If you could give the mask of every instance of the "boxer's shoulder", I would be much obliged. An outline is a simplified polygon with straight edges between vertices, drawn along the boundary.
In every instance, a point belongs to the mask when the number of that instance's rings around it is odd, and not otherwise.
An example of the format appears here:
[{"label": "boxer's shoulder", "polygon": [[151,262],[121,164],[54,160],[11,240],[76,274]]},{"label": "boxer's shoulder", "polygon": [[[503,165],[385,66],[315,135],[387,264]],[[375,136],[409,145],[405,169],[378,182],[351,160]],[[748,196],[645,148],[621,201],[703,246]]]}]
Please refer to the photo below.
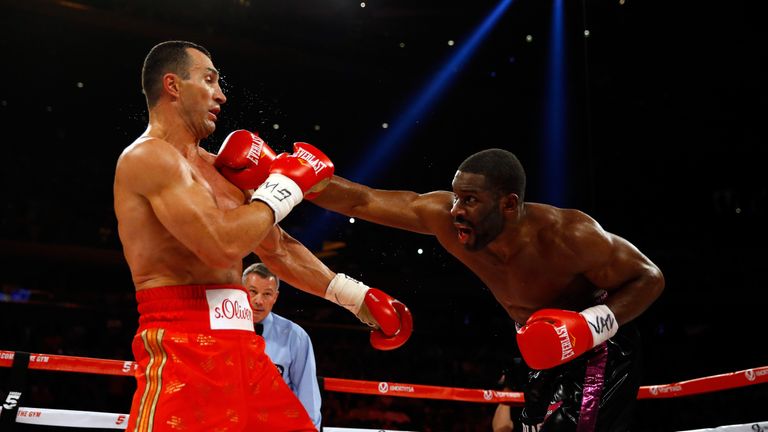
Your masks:
[{"label": "boxer's shoulder", "polygon": [[183,155],[170,143],[160,138],[152,137],[142,136],[127,147],[122,153],[117,165],[132,165],[136,164],[144,166],[161,166],[169,164],[177,165],[180,159],[183,159]]},{"label": "boxer's shoulder", "polygon": [[173,145],[162,139],[150,137],[142,137],[126,148],[119,158],[116,169],[116,185],[120,185],[141,194],[145,194],[162,187],[170,182],[174,182],[180,179],[191,178],[191,167],[180,152]]}]

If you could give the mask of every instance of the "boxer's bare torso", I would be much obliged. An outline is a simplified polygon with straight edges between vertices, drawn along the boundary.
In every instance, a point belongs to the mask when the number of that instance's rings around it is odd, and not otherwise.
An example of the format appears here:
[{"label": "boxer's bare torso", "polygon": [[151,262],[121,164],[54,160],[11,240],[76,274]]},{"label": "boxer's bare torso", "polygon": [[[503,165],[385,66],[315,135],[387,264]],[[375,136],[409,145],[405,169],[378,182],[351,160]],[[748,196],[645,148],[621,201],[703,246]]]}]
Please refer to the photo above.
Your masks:
[{"label": "boxer's bare torso", "polygon": [[336,176],[324,193],[314,201],[322,207],[376,223],[419,233],[434,235],[443,247],[476,274],[490,290],[512,319],[523,324],[533,312],[543,308],[578,310],[594,305],[597,297],[605,291],[612,293],[610,305],[620,323],[635,319],[659,293],[633,287],[641,286],[644,275],[655,274],[656,266],[636,248],[621,237],[604,231],[594,219],[577,210],[559,208],[543,204],[517,202],[500,210],[500,199],[486,189],[481,175],[458,172],[454,182],[454,192],[436,191],[423,194],[407,191],[389,191],[372,189]]},{"label": "boxer's bare torso", "polygon": [[518,225],[512,230],[503,231],[488,247],[478,251],[468,251],[459,238],[450,213],[451,201],[446,200],[447,207],[439,223],[435,221],[435,235],[442,246],[475,273],[490,290],[512,319],[523,324],[533,312],[545,307],[579,310],[593,305],[596,297],[601,290],[583,274],[587,269],[587,262],[574,254],[562,237],[564,229],[573,229],[577,211],[562,211],[550,206],[528,203],[524,205],[524,213]]},{"label": "boxer's bare torso", "polygon": [[124,151],[117,164],[114,187],[115,207],[120,237],[136,288],[140,289],[170,285],[240,283],[241,261],[236,261],[228,268],[213,267],[204,263],[193,250],[173,235],[177,222],[170,226],[163,225],[146,194],[153,192],[156,187],[161,187],[169,174],[168,167],[162,171],[148,169],[148,158],[166,158],[172,169],[176,169],[182,181],[194,182],[206,190],[220,209],[231,209],[244,204],[244,193],[224,179],[213,167],[214,156],[192,143],[184,145],[174,145],[164,140],[143,135]]}]

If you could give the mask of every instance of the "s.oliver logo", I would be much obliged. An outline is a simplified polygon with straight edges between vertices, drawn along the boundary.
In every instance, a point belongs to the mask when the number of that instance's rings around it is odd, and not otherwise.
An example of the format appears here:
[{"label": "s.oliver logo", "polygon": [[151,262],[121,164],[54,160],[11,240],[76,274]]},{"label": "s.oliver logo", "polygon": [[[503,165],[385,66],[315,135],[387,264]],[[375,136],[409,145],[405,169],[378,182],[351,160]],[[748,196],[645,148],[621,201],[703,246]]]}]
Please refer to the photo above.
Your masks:
[{"label": "s.oliver logo", "polygon": [[215,330],[220,329],[235,329],[253,331],[253,314],[249,304],[247,295],[244,291],[236,289],[210,289],[205,292],[209,307],[209,313],[211,329]]},{"label": "s.oliver logo", "polygon": [[229,299],[224,299],[220,306],[214,308],[215,318],[234,319],[248,319],[252,320],[252,313],[251,308],[240,304],[238,301],[233,301]]}]

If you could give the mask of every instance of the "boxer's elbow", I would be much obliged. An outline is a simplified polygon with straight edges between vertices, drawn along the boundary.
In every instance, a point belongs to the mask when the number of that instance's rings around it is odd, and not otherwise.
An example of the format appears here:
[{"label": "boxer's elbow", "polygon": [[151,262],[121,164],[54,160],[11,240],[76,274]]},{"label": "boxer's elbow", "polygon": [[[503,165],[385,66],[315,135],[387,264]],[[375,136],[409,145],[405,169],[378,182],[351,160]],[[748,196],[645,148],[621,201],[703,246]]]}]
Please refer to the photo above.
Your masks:
[{"label": "boxer's elbow", "polygon": [[661,295],[665,288],[665,279],[663,274],[659,268],[655,266],[651,266],[645,276],[649,290],[654,301]]}]

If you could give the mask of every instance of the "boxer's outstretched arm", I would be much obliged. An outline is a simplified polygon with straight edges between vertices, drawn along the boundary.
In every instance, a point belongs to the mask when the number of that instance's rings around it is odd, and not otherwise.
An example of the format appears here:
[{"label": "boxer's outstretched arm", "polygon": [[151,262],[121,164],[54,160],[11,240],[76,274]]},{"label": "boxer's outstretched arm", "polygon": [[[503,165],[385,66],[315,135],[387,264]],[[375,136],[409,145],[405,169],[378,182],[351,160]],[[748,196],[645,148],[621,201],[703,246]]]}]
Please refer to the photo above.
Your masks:
[{"label": "boxer's outstretched arm", "polygon": [[326,209],[349,216],[392,227],[424,234],[436,234],[437,224],[444,224],[446,219],[450,222],[450,213],[453,197],[452,192],[438,191],[421,194],[410,191],[395,191],[375,189],[353,182],[335,175],[328,186],[312,202]]},{"label": "boxer's outstretched arm", "polygon": [[255,202],[229,210],[219,209],[210,192],[194,179],[190,168],[178,151],[162,140],[152,139],[127,150],[119,160],[116,175],[116,188],[140,195],[149,202],[157,218],[171,234],[204,262],[212,267],[229,268],[248,254],[257,246],[272,227],[274,222],[274,213],[264,202]]},{"label": "boxer's outstretched arm", "polygon": [[279,226],[275,225],[267,234],[258,246],[253,251],[270,270],[281,279],[293,286],[306,292],[323,297],[331,280],[336,274],[332,271],[301,243],[282,230]]}]

